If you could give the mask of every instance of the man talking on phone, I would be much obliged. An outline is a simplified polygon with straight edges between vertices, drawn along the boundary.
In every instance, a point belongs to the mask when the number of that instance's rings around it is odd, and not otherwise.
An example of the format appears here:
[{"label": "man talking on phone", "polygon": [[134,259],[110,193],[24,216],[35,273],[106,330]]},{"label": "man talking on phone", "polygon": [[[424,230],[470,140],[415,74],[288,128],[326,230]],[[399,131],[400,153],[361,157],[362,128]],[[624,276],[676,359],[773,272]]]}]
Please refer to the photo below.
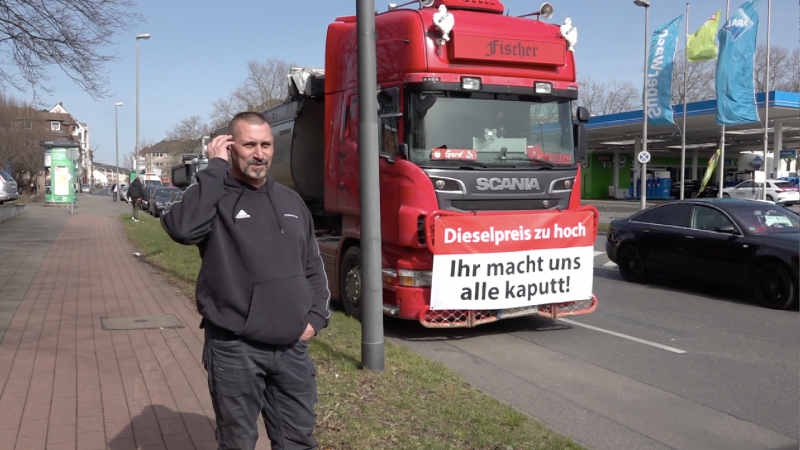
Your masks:
[{"label": "man talking on phone", "polygon": [[228,125],[229,134],[214,137],[208,145],[208,167],[197,173],[197,183],[187,189],[182,199],[163,214],[161,222],[168,234],[179,243],[198,246],[202,261],[196,288],[197,308],[202,317],[200,327],[206,329],[203,359],[216,418],[216,437],[220,450],[253,450],[258,436],[256,423],[259,412],[263,414],[272,449],[316,449],[317,444],[312,435],[315,424],[314,406],[317,401],[316,371],[308,351],[308,342],[328,324],[330,316],[327,281],[316,242],[311,214],[298,194],[274,181],[268,173],[274,151],[272,130],[261,114],[245,112],[236,115]]}]

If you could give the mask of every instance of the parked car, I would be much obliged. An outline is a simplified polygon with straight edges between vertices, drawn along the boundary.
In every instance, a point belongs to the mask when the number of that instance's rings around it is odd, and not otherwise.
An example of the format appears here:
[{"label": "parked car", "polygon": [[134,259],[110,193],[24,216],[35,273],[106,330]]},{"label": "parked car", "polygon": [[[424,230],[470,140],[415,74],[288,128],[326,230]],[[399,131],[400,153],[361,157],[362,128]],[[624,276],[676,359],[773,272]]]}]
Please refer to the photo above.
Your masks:
[{"label": "parked car", "polygon": [[130,203],[130,200],[127,195],[128,190],[128,186],[123,185],[121,192],[121,200],[123,200],[127,203]]},{"label": "parked car", "polygon": [[704,281],[738,285],[753,292],[758,303],[768,308],[787,309],[798,302],[798,260],[800,252],[800,215],[780,205],[757,200],[719,199],[694,199],[670,202],[644,210],[628,218],[613,220],[607,234],[606,251],[610,260],[618,264],[621,275],[627,281],[642,282],[651,274],[659,274],[700,279]]},{"label": "parked car", "polygon": [[[700,192],[701,181],[697,180],[685,180],[686,182],[684,193],[684,198],[711,197],[718,197],[718,185],[711,183],[707,184],[702,192]],[[676,199],[680,199],[681,182],[678,181],[670,186],[670,195]]]},{"label": "parked car", "polygon": [[170,198],[166,203],[165,201],[165,206],[164,211],[169,211],[174,203],[181,201],[184,193],[184,191],[176,191],[178,192],[173,192],[172,196]]},{"label": "parked car", "polygon": [[19,196],[18,187],[17,183],[9,173],[3,170],[0,170],[0,205],[7,201],[17,200]]},{"label": "parked car", "polygon": [[[800,189],[789,181],[781,180],[773,180],[771,179],[766,182],[767,186],[766,199],[772,202],[780,203],[788,205],[800,203]],[[742,199],[760,199],[762,194],[761,188],[762,184],[751,180],[747,180],[740,183],[733,187],[723,188],[723,197]]]},{"label": "parked car", "polygon": [[180,192],[180,189],[176,187],[160,187],[155,189],[149,202],[149,213],[155,217],[159,217],[161,213],[165,208],[166,202],[171,199],[172,195],[177,192]]},{"label": "parked car", "polygon": [[88,184],[82,184],[80,189],[81,193],[91,193],[91,186]]},{"label": "parked car", "polygon": [[144,191],[142,198],[140,202],[140,209],[144,211],[149,211],[149,207],[150,199],[154,191],[158,188],[163,187],[159,185],[154,185],[152,186],[145,186]]}]

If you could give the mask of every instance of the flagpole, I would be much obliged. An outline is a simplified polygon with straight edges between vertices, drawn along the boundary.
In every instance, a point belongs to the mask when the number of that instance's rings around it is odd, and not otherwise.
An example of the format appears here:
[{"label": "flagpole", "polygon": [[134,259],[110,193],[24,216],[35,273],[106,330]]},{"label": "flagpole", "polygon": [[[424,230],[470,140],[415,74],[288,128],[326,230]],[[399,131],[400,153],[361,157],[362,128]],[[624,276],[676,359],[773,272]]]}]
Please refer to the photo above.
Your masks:
[{"label": "flagpole", "polygon": [[686,145],[686,132],[687,96],[687,83],[688,61],[688,47],[689,25],[689,4],[687,1],[686,6],[686,22],[685,31],[686,40],[684,56],[683,98],[683,112],[681,156],[680,187],[679,199],[684,200],[685,182],[685,167]]},{"label": "flagpole", "polygon": [[[718,194],[718,198],[722,198],[723,194],[724,182],[724,173],[725,151],[725,133],[726,127],[723,123],[722,128],[722,135],[720,149],[720,155],[718,181],[719,179]],[[729,19],[730,0],[726,0],[726,15],[725,24],[726,26]],[[721,101],[718,97],[717,102]]]},{"label": "flagpole", "polygon": [[762,189],[762,200],[766,200],[766,187],[767,185],[766,178],[769,174],[768,169],[769,171],[770,166],[767,159],[768,147],[769,110],[769,94],[770,82],[769,78],[770,74],[769,66],[770,58],[771,4],[771,0],[768,0],[767,42],[766,65],[765,99],[765,109],[764,138],[763,162],[762,166],[765,172],[765,180]]}]

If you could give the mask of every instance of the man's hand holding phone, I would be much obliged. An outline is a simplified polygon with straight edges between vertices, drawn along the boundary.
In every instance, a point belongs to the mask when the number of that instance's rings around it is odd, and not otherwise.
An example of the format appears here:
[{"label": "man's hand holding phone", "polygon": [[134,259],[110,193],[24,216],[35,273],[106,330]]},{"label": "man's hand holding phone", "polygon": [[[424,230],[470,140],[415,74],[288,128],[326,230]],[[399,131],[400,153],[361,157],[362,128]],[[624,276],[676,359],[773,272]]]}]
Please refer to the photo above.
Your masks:
[{"label": "man's hand holding phone", "polygon": [[227,161],[231,158],[229,152],[233,144],[233,136],[228,134],[215,136],[208,145],[207,150],[209,160],[215,158],[220,158]]}]

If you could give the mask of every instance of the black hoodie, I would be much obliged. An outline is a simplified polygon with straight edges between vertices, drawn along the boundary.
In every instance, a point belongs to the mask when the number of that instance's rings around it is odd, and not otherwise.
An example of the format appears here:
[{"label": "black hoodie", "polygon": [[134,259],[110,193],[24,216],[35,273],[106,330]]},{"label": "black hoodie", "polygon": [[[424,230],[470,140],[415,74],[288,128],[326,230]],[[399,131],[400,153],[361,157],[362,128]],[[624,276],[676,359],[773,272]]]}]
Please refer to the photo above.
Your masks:
[{"label": "black hoodie", "polygon": [[237,334],[241,338],[265,344],[284,345],[296,342],[309,324],[318,332],[327,325],[330,316],[327,280],[315,238],[312,217],[300,196],[291,189],[276,183],[270,175],[263,187],[255,188],[238,180],[228,173],[229,167],[225,159],[213,158],[206,169],[197,172],[197,182],[186,190],[182,200],[174,204],[161,218],[162,225],[173,240],[182,244],[198,246],[202,261],[196,288],[197,309],[205,320],[215,326]]}]

